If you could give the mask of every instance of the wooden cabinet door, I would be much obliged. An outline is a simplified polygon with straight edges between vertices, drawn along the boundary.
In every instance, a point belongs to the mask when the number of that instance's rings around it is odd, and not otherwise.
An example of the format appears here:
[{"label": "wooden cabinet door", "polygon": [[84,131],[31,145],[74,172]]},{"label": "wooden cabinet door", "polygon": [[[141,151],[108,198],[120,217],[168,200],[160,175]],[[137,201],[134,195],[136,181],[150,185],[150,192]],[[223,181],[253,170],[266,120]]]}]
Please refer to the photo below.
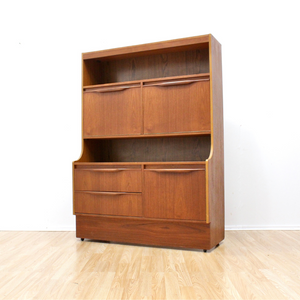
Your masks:
[{"label": "wooden cabinet door", "polygon": [[83,166],[81,167],[77,167],[74,171],[74,190],[79,191],[99,191],[122,192],[142,192],[142,174],[141,167],[133,167],[119,166],[115,167],[103,166]]},{"label": "wooden cabinet door", "polygon": [[141,93],[140,84],[133,84],[131,85],[127,85],[108,87],[86,89],[83,96],[83,137],[117,135],[138,135],[142,133],[142,116]]},{"label": "wooden cabinet door", "polygon": [[114,215],[125,216],[142,216],[142,198],[141,193],[131,193],[109,192],[80,191],[75,191],[74,196],[75,202],[75,213],[94,214]]},{"label": "wooden cabinet door", "polygon": [[147,166],[144,172],[144,216],[149,218],[172,219],[191,220],[204,221],[206,216],[205,185],[205,170],[203,169],[172,167],[157,168],[157,169]]},{"label": "wooden cabinet door", "polygon": [[192,80],[161,81],[145,83],[143,87],[144,115],[144,134],[156,134],[205,131],[210,130],[210,84],[208,78],[204,81]]}]

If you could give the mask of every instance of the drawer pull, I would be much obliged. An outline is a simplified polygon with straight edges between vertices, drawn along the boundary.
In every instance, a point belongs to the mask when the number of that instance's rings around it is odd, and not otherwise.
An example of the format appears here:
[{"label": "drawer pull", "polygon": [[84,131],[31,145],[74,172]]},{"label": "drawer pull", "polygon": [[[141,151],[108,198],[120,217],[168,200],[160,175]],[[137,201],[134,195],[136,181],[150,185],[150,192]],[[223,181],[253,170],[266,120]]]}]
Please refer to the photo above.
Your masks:
[{"label": "drawer pull", "polygon": [[97,88],[85,89],[84,92],[87,93],[99,93],[116,92],[123,91],[127,89],[133,88],[140,87],[139,83],[138,85],[129,85],[113,87],[105,87]]},{"label": "drawer pull", "polygon": [[98,195],[113,196],[117,196],[130,195],[135,194],[133,195],[139,194],[141,193],[135,193],[119,192],[104,192],[88,191],[84,191],[83,193]]},{"label": "drawer pull", "polygon": [[197,171],[201,171],[205,169],[147,169],[144,171],[148,171],[160,173],[187,173]]},{"label": "drawer pull", "polygon": [[125,170],[129,170],[131,169],[120,168],[118,169],[84,169],[86,170],[96,172],[117,172]]},{"label": "drawer pull", "polygon": [[188,80],[174,81],[158,82],[152,83],[148,83],[144,85],[150,87],[151,86],[164,87],[173,86],[182,85],[186,85],[201,81],[207,81],[210,79],[208,78],[202,78],[200,79]]}]

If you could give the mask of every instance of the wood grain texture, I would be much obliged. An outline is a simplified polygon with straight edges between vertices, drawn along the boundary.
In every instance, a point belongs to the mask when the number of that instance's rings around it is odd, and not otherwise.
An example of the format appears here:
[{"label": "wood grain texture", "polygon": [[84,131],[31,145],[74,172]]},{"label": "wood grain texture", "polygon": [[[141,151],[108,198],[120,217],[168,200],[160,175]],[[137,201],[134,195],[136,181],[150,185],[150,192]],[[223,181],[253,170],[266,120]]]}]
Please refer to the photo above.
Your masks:
[{"label": "wood grain texture", "polygon": [[212,144],[211,153],[207,163],[208,169],[208,201],[209,205],[208,209],[209,213],[209,221],[211,224],[212,231],[211,240],[211,246],[215,245],[224,239],[224,144],[223,121],[223,100],[222,77],[222,59],[221,44],[211,35],[210,49],[211,79],[211,102],[212,124]]},{"label": "wood grain texture", "polygon": [[209,231],[209,224],[205,224],[204,222],[198,222],[174,220],[158,219],[151,219],[128,217],[114,217],[94,215],[82,215],[78,214],[76,217],[76,236],[82,238],[127,243],[146,245],[167,246],[185,248],[208,249],[210,244]]},{"label": "wood grain texture", "polygon": [[144,200],[144,216],[150,218],[175,219],[205,221],[206,204],[205,197],[205,170],[194,169],[190,168],[183,168],[179,166],[176,168],[166,165],[163,169],[161,168],[150,167],[144,170],[144,188],[143,192]]},{"label": "wood grain texture", "polygon": [[82,213],[85,214],[115,215],[120,216],[142,216],[142,197],[141,193],[137,193],[105,192],[75,191],[74,195],[75,207],[75,213],[78,214]]},{"label": "wood grain texture", "polygon": [[108,92],[84,92],[83,99],[83,135],[87,137],[89,136],[108,135],[124,135],[129,134],[136,135],[142,133],[142,107],[140,93],[141,93],[140,88],[134,87],[122,89],[122,85],[119,90]]},{"label": "wood grain texture", "polygon": [[173,52],[183,51],[187,49],[207,48],[209,40],[209,35],[201,35],[203,36],[198,36],[173,40],[158,42],[132,46],[116,48],[115,49],[103,50],[85,53],[83,53],[83,59],[87,60],[92,59],[99,58],[103,59],[104,58],[108,60],[112,57],[114,59],[120,59],[128,57],[149,55],[154,54],[160,54],[164,53]]},{"label": "wood grain texture", "polygon": [[210,130],[210,100],[209,81],[198,82],[193,82],[187,85],[147,86],[143,86],[144,118],[144,134],[157,134],[177,132],[195,132],[205,130]]},{"label": "wood grain texture", "polygon": [[[142,80],[156,78],[161,78],[173,76],[177,76],[206,73],[209,72],[208,46],[207,48],[201,49],[177,52],[167,52],[154,55],[134,56],[125,59],[105,60],[100,62],[101,77],[99,79],[98,83],[109,83],[129,81]],[[99,62],[95,61],[95,63],[99,66]]]},{"label": "wood grain texture", "polygon": [[86,166],[80,165],[82,166],[77,166],[74,172],[74,190],[79,191],[99,191],[122,192],[142,192],[142,177],[141,164],[138,169],[137,166],[115,166],[87,165]]},{"label": "wood grain texture", "polygon": [[212,252],[193,251],[97,242],[87,240],[83,242],[75,238],[75,232],[0,232],[0,298],[4,300],[21,299],[51,300],[86,299],[195,299],[258,299],[262,300],[277,299],[300,299],[300,231],[226,231],[226,242]]}]

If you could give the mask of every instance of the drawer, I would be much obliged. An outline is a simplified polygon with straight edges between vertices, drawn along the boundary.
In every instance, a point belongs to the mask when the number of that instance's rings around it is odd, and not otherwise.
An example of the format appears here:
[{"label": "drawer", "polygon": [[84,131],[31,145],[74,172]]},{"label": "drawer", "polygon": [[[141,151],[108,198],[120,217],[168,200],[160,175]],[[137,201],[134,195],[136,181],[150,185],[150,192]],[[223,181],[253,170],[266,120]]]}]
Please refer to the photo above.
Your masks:
[{"label": "drawer", "polygon": [[204,221],[206,217],[206,197],[205,166],[178,166],[174,165],[166,166],[146,166],[144,172],[144,179],[145,183],[144,194],[144,207],[145,217],[153,218],[170,219],[189,220]]},{"label": "drawer", "polygon": [[76,167],[74,174],[74,190],[81,191],[89,191],[130,192],[142,192],[142,178],[141,167],[136,168],[118,167],[104,167],[106,166],[98,167],[82,167]]},{"label": "drawer", "polygon": [[189,132],[210,131],[210,85],[209,78],[196,78],[194,79],[168,81],[161,81],[145,83],[143,87],[144,115],[144,134],[159,134],[168,133]]},{"label": "drawer", "polygon": [[141,193],[135,193],[101,192],[97,192],[77,191],[74,193],[75,207],[75,213],[91,214],[115,215],[120,216],[142,216],[142,198]]},{"label": "drawer", "polygon": [[132,84],[130,85],[126,85],[87,89],[85,90],[83,96],[83,133],[84,137],[97,136],[137,135],[142,134],[142,115],[141,92],[140,84]]}]

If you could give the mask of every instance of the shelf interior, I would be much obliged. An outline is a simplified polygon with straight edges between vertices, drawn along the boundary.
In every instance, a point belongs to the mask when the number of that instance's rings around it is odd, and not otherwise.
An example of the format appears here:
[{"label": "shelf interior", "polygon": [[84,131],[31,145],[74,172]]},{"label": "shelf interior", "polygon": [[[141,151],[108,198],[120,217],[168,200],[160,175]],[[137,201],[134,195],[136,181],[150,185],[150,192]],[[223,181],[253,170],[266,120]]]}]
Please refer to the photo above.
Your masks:
[{"label": "shelf interior", "polygon": [[198,48],[190,50],[181,50],[168,52],[168,48],[164,52],[156,53],[149,53],[138,56],[133,55],[125,58],[114,57],[116,58],[87,59],[83,61],[83,86],[122,82],[144,80],[155,78],[162,78],[176,76],[192,75],[196,74],[209,73],[209,53],[208,42],[206,47],[202,45]]},{"label": "shelf interior", "polygon": [[196,161],[204,161],[209,157],[211,146],[211,140],[210,135],[202,135],[198,136],[161,137],[137,138],[139,139],[131,138],[97,139],[84,139],[84,150],[80,162],[173,162]]}]

